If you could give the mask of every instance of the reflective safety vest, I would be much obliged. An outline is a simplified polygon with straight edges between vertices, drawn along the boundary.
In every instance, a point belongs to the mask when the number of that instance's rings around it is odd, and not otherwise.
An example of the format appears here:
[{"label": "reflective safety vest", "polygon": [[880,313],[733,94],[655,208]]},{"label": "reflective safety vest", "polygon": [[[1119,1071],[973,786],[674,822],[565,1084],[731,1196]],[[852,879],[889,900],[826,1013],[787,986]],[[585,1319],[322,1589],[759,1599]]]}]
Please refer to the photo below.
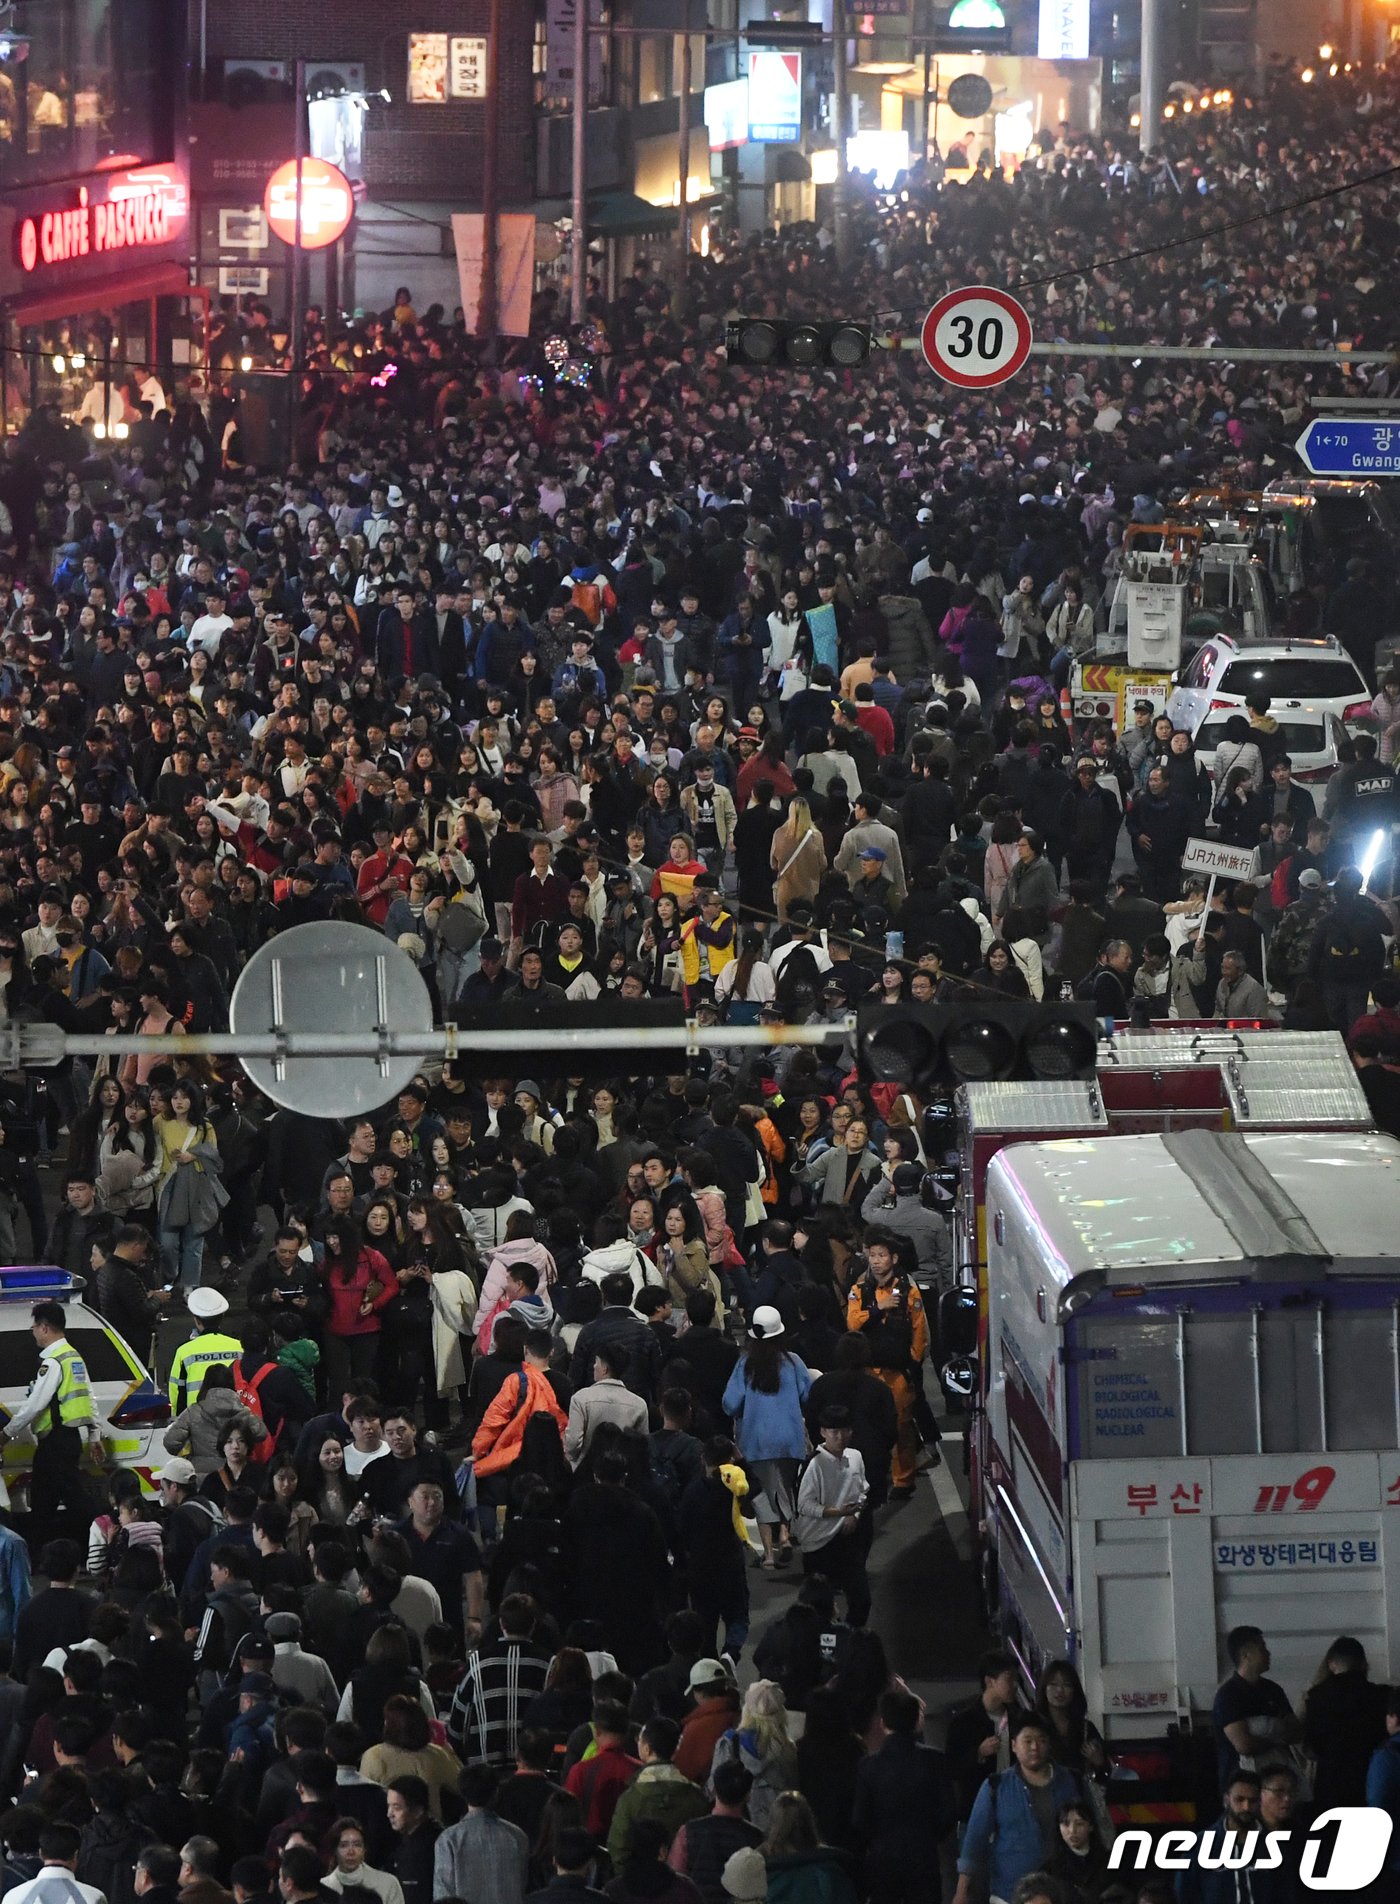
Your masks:
[{"label": "reflective safety vest", "polygon": [[197,1401],[205,1374],[213,1365],[230,1366],[243,1352],[242,1343],[230,1335],[216,1332],[200,1333],[181,1345],[175,1352],[170,1371],[168,1392],[172,1412],[177,1414]]},{"label": "reflective safety vest", "polygon": [[58,1390],[53,1400],[34,1420],[33,1429],[36,1438],[42,1438],[51,1432],[55,1425],[82,1427],[96,1422],[96,1412],[85,1363],[79,1352],[65,1338],[52,1346],[49,1359],[59,1364],[61,1372]]}]

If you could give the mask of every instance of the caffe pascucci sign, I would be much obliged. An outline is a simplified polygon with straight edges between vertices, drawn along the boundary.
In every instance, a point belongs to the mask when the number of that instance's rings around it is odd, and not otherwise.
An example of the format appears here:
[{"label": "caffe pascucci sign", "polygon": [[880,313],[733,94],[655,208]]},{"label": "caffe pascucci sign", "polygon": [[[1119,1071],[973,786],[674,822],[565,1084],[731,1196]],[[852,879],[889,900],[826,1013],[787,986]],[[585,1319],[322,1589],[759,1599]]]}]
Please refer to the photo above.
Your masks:
[{"label": "caffe pascucci sign", "polygon": [[60,266],[91,256],[162,246],[181,236],[188,213],[188,192],[183,180],[168,167],[153,167],[111,176],[105,198],[95,198],[86,184],[65,202],[20,218],[16,227],[16,251],[21,269],[28,274],[42,267]]}]

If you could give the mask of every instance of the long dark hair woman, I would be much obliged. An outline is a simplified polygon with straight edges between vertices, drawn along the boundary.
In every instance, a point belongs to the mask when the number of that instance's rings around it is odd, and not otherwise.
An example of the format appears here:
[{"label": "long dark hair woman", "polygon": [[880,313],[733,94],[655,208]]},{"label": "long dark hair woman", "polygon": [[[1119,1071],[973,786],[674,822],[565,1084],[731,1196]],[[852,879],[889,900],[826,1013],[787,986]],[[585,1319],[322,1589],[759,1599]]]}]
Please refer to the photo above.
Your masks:
[{"label": "long dark hair woman", "polygon": [[68,1166],[70,1170],[81,1170],[95,1175],[99,1169],[98,1148],[105,1132],[120,1130],[126,1090],[116,1076],[108,1075],[98,1079],[88,1103],[73,1125],[68,1145]]},{"label": "long dark hair woman", "polygon": [[323,1232],[325,1254],[320,1269],[330,1308],[323,1335],[329,1394],[340,1394],[354,1387],[355,1379],[373,1375],[381,1330],[379,1313],[392,1299],[398,1284],[382,1253],[365,1245],[358,1225],[352,1217],[328,1217]]},{"label": "long dark hair woman", "polygon": [[1008,997],[1029,998],[1030,992],[1028,982],[1018,966],[1010,948],[1004,940],[996,939],[989,944],[982,967],[977,976],[977,983],[983,990],[994,991]]},{"label": "long dark hair woman", "polygon": [[1034,1708],[1036,1714],[1044,1723],[1051,1745],[1051,1755],[1054,1761],[1084,1778],[1101,1773],[1106,1769],[1107,1759],[1102,1735],[1088,1717],[1086,1696],[1076,1668],[1067,1660],[1051,1661],[1042,1673]]},{"label": "long dark hair woman", "polygon": [[352,1674],[350,1682],[350,1717],[361,1730],[368,1745],[377,1744],[383,1738],[384,1707],[390,1697],[400,1695],[423,1702],[421,1679],[411,1663],[408,1633],[396,1621],[378,1626],[370,1637],[365,1654],[365,1664]]},{"label": "long dark hair woman", "polygon": [[1086,1800],[1070,1799],[1060,1805],[1056,1817],[1056,1843],[1042,1866],[1046,1873],[1058,1882],[1069,1904],[1095,1904],[1115,1880],[1092,1808]]}]

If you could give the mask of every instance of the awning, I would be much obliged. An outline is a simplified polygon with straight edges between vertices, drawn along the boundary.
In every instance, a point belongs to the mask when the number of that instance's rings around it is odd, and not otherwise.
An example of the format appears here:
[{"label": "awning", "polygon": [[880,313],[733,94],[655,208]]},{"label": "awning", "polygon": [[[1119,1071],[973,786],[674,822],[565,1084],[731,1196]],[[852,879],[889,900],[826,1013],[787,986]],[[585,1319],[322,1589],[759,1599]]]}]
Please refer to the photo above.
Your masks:
[{"label": "awning", "polygon": [[607,237],[615,237],[674,231],[677,223],[677,208],[667,205],[655,205],[633,193],[617,192],[601,194],[589,207],[588,222],[590,230]]},{"label": "awning", "polygon": [[125,304],[168,295],[192,295],[187,266],[169,261],[163,263],[9,304],[4,314],[22,325],[35,325],[92,310],[110,310]]},{"label": "awning", "polygon": [[[613,237],[674,230],[677,216],[674,206],[654,205],[634,193],[601,191],[589,197],[586,223],[590,234]],[[563,198],[537,200],[533,208],[537,221],[552,222],[572,216],[572,200]]]}]

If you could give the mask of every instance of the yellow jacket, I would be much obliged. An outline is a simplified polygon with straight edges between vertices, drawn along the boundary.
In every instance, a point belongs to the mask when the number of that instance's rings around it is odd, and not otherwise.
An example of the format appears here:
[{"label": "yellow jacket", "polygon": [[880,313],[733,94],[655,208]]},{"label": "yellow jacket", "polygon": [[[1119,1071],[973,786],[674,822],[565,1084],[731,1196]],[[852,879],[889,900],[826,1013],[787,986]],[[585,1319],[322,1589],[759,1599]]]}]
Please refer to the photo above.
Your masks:
[{"label": "yellow jacket", "polygon": [[708,951],[709,976],[712,981],[735,959],[737,933],[734,917],[722,909],[711,926],[698,914],[687,920],[682,928],[679,948],[683,981],[688,988],[696,985],[701,977],[701,943],[705,944]]}]

